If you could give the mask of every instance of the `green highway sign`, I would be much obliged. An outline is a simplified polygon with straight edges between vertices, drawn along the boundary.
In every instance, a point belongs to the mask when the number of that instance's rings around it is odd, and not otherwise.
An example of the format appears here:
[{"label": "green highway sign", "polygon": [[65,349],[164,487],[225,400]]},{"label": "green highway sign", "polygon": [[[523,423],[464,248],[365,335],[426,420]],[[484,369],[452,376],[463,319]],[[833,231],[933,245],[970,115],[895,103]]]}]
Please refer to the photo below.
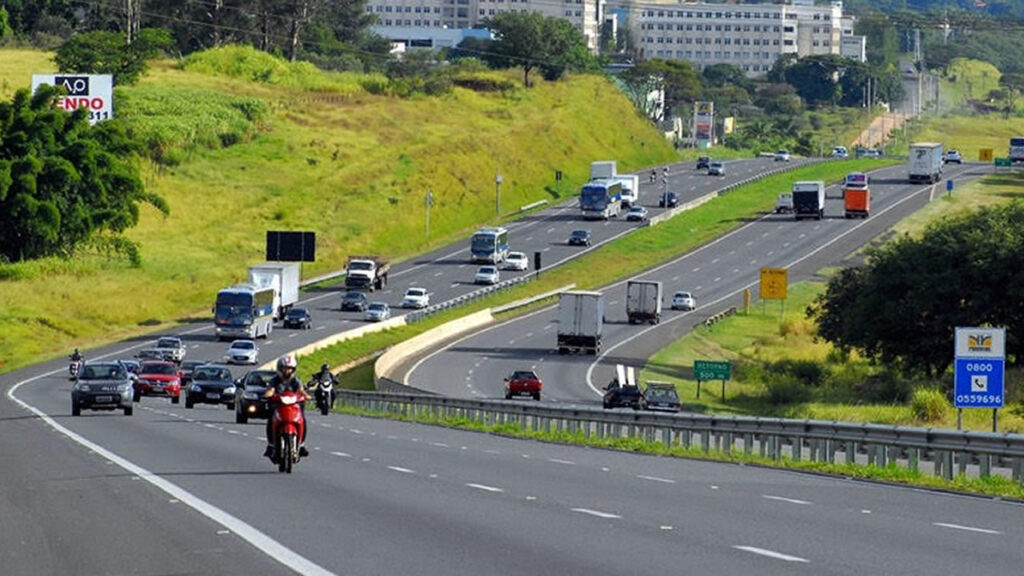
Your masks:
[{"label": "green highway sign", "polygon": [[694,363],[694,378],[699,381],[720,380],[729,380],[731,372],[731,364],[727,361],[714,361],[696,360]]},{"label": "green highway sign", "polygon": [[994,163],[995,167],[1010,167],[1011,163],[1010,159],[1008,158],[995,158]]}]

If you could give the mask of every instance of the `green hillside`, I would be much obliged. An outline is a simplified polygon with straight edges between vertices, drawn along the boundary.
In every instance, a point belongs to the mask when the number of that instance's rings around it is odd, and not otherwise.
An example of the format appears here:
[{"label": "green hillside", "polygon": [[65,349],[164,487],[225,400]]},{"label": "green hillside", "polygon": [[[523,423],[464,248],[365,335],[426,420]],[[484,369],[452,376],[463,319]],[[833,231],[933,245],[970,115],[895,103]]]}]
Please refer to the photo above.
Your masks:
[{"label": "green hillside", "polygon": [[[115,339],[147,331],[167,321],[205,321],[216,290],[243,279],[247,265],[263,259],[265,230],[312,230],[318,234],[317,262],[302,267],[305,278],[341,268],[348,253],[379,253],[397,260],[468,235],[478,224],[495,221],[495,174],[502,174],[501,211],[507,219],[526,203],[570,197],[588,174],[590,160],[615,158],[624,171],[672,161],[675,153],[657,131],[635,113],[630,103],[601,76],[579,76],[522,90],[516,73],[481,72],[493,92],[456,87],[450,95],[401,99],[385,95],[384,78],[323,73],[242,50],[230,50],[192,59],[189,63],[158,61],[138,85],[115,89],[115,111],[167,161],[142,166],[147,187],[167,199],[172,212],[165,218],[149,206],[141,207],[141,224],[127,235],[141,246],[142,267],[88,253],[69,261],[52,260],[0,266],[0,370],[6,371],[38,358],[66,353],[72,346]],[[16,89],[29,87],[31,74],[55,70],[45,53],[0,50],[0,96],[8,100]],[[433,191],[429,239],[425,232],[425,193]],[[555,188],[554,171],[563,170],[565,180]]]}]

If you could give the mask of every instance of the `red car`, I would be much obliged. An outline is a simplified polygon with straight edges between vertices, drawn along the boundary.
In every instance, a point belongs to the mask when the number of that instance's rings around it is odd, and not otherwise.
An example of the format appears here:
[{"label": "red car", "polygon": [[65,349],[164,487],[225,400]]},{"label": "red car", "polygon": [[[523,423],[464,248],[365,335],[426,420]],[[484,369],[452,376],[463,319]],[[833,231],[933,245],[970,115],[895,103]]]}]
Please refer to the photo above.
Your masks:
[{"label": "red car", "polygon": [[541,380],[536,373],[530,370],[517,370],[509,377],[505,378],[505,395],[506,399],[510,399],[516,395],[528,395],[539,401],[543,385]]},{"label": "red car", "polygon": [[173,362],[163,361],[143,361],[140,366],[137,380],[134,385],[134,401],[138,402],[141,396],[160,396],[169,397],[174,404],[179,403],[181,390],[181,375],[177,367]]}]

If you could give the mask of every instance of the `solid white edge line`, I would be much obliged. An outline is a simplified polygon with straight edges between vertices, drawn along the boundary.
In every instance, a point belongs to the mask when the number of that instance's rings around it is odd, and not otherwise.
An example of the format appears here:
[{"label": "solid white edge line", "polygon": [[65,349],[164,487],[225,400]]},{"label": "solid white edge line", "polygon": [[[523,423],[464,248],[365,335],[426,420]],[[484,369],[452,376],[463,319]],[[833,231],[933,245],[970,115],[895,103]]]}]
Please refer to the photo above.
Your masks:
[{"label": "solid white edge line", "polygon": [[765,549],[749,546],[743,546],[735,545],[733,548],[772,558],[789,562],[809,563],[809,560],[799,557],[789,555]]},{"label": "solid white edge line", "polygon": [[946,523],[934,522],[933,525],[941,527],[973,532],[987,534],[997,535],[1002,534],[1002,532],[995,530],[961,525]]},{"label": "solid white edge line", "polygon": [[410,469],[400,467],[396,466],[387,466],[388,469],[398,472],[406,474],[415,474],[416,472]]},{"label": "solid white edge line", "polygon": [[766,499],[785,502],[794,504],[807,505],[811,505],[812,502],[802,500],[770,495],[762,495],[762,497]]},{"label": "solid white edge line", "polygon": [[571,508],[572,511],[594,516],[605,519],[619,519],[622,517],[619,515],[583,508]]},{"label": "solid white edge line", "polygon": [[656,477],[644,475],[637,475],[637,478],[656,482],[667,483],[673,484],[677,482],[675,480]]},{"label": "solid white edge line", "polygon": [[490,492],[500,493],[505,491],[503,489],[496,487],[473,483],[467,483],[466,486],[473,488]]},{"label": "solid white edge line", "polygon": [[54,430],[145,481],[215,522],[230,530],[268,556],[296,572],[305,576],[334,576],[334,573],[314,563],[278,542],[266,534],[236,517],[157,475],[109,451],[61,425],[41,411],[14,396],[15,391],[24,384],[63,371],[59,370],[19,382],[8,391],[7,396],[22,407],[36,415]]}]

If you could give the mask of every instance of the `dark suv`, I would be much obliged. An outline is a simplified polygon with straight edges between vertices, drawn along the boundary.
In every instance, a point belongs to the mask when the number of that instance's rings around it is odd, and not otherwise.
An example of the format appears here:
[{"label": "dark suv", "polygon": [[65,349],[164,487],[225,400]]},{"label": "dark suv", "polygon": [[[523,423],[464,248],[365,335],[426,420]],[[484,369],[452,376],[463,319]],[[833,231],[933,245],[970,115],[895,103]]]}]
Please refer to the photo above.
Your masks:
[{"label": "dark suv", "polygon": [[672,208],[678,206],[678,195],[674,192],[666,192],[660,196],[659,201],[659,207],[668,208]]},{"label": "dark suv", "polygon": [[368,300],[366,294],[358,291],[349,291],[343,296],[341,303],[341,311],[350,311],[365,312],[368,305]]},{"label": "dark suv", "polygon": [[72,416],[79,416],[82,409],[99,410],[114,410],[121,409],[125,415],[130,416],[133,412],[133,383],[124,365],[119,362],[100,362],[96,363],[85,363],[80,370],[71,391]]},{"label": "dark suv", "polygon": [[236,381],[234,403],[236,415],[236,423],[245,424],[249,418],[260,418],[265,419],[270,416],[268,400],[264,396],[269,383],[276,374],[276,370],[252,370]]},{"label": "dark suv", "polygon": [[705,169],[709,168],[710,162],[711,161],[710,157],[702,156],[697,159],[696,169],[700,170],[701,169]]},{"label": "dark suv", "polygon": [[642,409],[644,403],[643,394],[639,387],[634,385],[620,385],[617,378],[604,388],[605,392],[603,396],[603,408],[610,409],[620,407],[630,407],[636,410]]},{"label": "dark suv", "polygon": [[589,230],[581,229],[572,230],[568,239],[568,244],[572,245],[591,246],[591,234]]}]

